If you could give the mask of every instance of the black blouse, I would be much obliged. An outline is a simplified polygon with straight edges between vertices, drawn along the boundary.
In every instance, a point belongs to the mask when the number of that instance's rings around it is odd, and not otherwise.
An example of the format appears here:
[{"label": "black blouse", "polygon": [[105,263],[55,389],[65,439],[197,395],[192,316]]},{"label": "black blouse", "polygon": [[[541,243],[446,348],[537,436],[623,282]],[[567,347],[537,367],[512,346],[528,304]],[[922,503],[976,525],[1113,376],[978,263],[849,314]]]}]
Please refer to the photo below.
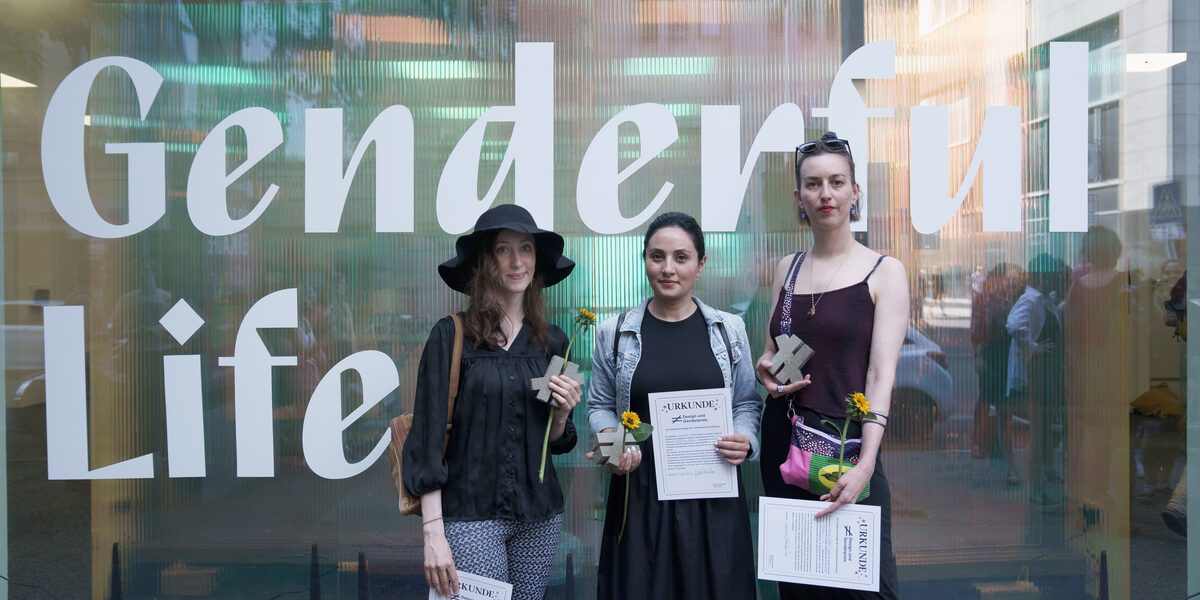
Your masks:
[{"label": "black blouse", "polygon": [[[403,484],[415,498],[441,488],[443,517],[448,521],[500,520],[541,521],[563,511],[563,497],[553,465],[548,456],[544,482],[537,481],[546,424],[552,409],[537,399],[529,380],[544,375],[551,356],[565,354],[568,338],[560,328],[550,324],[550,342],[545,349],[530,342],[530,326],[524,324],[509,349],[476,347],[464,339],[460,383],[449,444],[443,460],[442,452],[447,412],[448,382],[454,335],[453,321],[447,316],[436,323],[425,346],[419,366],[416,388],[413,426],[403,448]],[[569,417],[563,435],[549,445],[550,454],[568,453],[578,441],[574,424]]]}]

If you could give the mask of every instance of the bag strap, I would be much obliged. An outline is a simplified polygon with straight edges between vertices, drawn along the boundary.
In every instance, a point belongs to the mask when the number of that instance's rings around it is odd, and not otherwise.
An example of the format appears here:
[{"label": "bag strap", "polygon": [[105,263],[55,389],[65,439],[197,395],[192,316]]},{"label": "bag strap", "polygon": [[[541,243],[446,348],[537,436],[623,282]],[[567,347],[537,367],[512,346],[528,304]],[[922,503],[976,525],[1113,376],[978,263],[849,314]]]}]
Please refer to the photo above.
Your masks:
[{"label": "bag strap", "polygon": [[732,347],[724,322],[719,322],[718,327],[727,351],[727,359],[730,369],[731,375],[733,371],[733,362]]},{"label": "bag strap", "polygon": [[613,364],[616,365],[618,353],[621,327],[626,317],[626,313],[623,312],[619,314],[614,334],[613,347]]},{"label": "bag strap", "polygon": [[444,446],[444,452],[448,446],[456,398],[459,386],[461,361],[464,338],[462,318],[459,314],[451,314],[455,329],[455,332],[449,378],[448,407],[448,412],[446,424],[446,436]]},{"label": "bag strap", "polygon": [[796,278],[806,256],[806,252],[799,252],[794,255],[788,270],[787,282],[784,286],[784,297],[781,304],[781,334],[785,335],[790,335],[791,331],[792,312],[791,310]]}]

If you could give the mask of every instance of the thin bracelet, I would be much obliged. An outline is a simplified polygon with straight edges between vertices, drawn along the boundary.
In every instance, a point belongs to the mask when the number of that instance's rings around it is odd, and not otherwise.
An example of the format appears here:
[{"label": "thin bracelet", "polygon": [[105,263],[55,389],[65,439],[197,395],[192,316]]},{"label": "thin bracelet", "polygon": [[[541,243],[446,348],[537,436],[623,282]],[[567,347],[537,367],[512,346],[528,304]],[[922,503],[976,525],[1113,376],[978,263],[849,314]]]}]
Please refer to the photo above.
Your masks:
[{"label": "thin bracelet", "polygon": [[884,423],[874,420],[868,420],[863,423],[864,427],[867,424],[874,424],[879,425],[882,429],[886,430],[886,423]]},{"label": "thin bracelet", "polygon": [[438,516],[427,521],[423,521],[423,526],[439,520],[442,520],[443,518],[442,516]]}]

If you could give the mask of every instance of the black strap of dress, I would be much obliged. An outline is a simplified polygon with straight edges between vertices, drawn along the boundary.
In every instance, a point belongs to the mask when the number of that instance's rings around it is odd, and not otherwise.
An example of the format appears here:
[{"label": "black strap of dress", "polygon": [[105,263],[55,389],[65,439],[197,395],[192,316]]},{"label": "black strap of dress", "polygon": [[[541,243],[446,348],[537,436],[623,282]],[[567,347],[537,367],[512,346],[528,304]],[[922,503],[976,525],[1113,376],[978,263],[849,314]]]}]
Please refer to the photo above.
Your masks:
[{"label": "black strap of dress", "polygon": [[[801,252],[795,254],[788,270],[789,274],[786,286],[786,293],[782,302],[782,309],[780,329],[781,334],[786,336],[791,334],[792,300],[796,278],[806,256],[806,252]],[[866,282],[882,262],[886,255],[880,255],[880,257],[862,281]],[[775,349],[779,350],[777,344]]]}]

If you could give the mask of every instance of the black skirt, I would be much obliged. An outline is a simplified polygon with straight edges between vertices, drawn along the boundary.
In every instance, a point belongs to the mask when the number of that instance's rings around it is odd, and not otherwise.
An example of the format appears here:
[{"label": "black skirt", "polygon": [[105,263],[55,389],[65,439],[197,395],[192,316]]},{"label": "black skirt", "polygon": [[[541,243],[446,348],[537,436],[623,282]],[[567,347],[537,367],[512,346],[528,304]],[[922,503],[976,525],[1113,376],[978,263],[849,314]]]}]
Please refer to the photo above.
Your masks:
[{"label": "black skirt", "polygon": [[[706,600],[753,600],[756,596],[756,574],[750,520],[739,468],[737,498],[659,501],[657,494],[652,436],[641,444],[642,460],[639,467],[628,475],[611,477],[598,574],[597,599]],[[680,322],[662,322],[646,310],[642,326],[642,355],[631,381],[630,407],[645,420],[649,419],[648,394],[655,392],[722,387],[724,380],[713,352],[705,322],[698,308],[692,316]],[[629,511],[623,537],[618,541],[625,509],[627,482]]]},{"label": "black skirt", "polygon": [[[737,498],[658,501],[652,441],[648,439],[642,446],[642,461],[639,467],[627,476],[611,476],[598,575],[597,599],[624,599],[753,600],[756,596],[756,574],[749,514],[739,468]],[[627,481],[629,482],[628,515],[623,536],[619,542]]]}]

